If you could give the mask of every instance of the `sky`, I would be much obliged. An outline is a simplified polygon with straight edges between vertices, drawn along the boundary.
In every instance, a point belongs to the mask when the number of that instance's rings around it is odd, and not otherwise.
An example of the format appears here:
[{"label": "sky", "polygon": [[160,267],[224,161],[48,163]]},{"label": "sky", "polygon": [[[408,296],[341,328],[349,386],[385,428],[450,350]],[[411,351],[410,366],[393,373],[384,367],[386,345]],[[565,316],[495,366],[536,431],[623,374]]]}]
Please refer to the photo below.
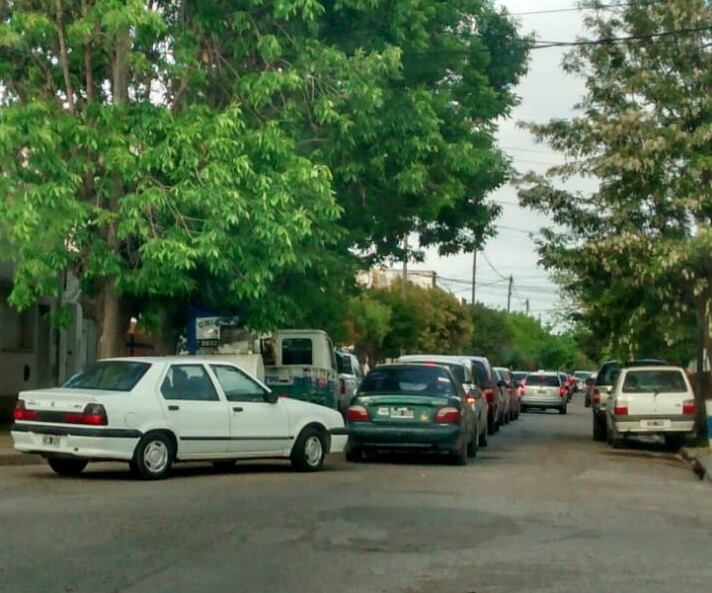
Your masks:
[{"label": "sky", "polygon": [[[478,254],[476,300],[490,306],[506,308],[508,283],[506,279],[511,273],[514,280],[511,308],[515,311],[525,311],[525,300],[529,299],[531,313],[546,322],[554,322],[561,303],[557,287],[550,279],[547,271],[537,265],[538,256],[531,233],[536,234],[542,227],[551,226],[552,222],[547,216],[519,206],[515,188],[507,185],[492,193],[489,199],[502,205],[502,214],[497,221],[498,235],[487,242],[483,251]],[[563,156],[545,145],[537,144],[528,132],[517,128],[518,121],[543,122],[555,117],[573,116],[573,108],[584,93],[583,81],[563,72],[561,62],[566,50],[562,47],[532,50],[528,74],[515,89],[522,101],[513,111],[512,116],[500,124],[499,145],[510,157],[515,168],[521,172],[530,170],[541,173],[551,165],[564,162]],[[571,41],[585,33],[582,12],[575,10],[577,0],[498,0],[497,4],[506,7],[511,14],[564,9],[563,12],[544,12],[517,15],[523,33],[533,32],[539,40]],[[472,270],[472,253],[440,258],[435,250],[426,250],[426,261],[409,266],[413,270],[433,270],[438,273],[440,286],[469,301]]]}]

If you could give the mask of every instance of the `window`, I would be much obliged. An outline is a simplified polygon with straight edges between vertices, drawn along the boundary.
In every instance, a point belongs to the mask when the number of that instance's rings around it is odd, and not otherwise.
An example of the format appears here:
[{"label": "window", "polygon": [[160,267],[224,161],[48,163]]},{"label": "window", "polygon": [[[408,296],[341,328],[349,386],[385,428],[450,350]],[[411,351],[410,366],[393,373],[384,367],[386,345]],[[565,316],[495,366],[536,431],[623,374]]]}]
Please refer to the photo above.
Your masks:
[{"label": "window", "polygon": [[151,365],[143,362],[121,361],[103,361],[95,364],[88,369],[73,376],[62,386],[66,388],[118,391],[130,392],[144,375]]},{"label": "window", "polygon": [[526,386],[539,386],[558,387],[561,385],[560,380],[558,375],[530,374],[526,378]]},{"label": "window", "polygon": [[165,378],[161,387],[161,392],[165,399],[174,400],[217,401],[219,400],[217,393],[209,377],[205,368],[201,365],[195,364],[192,365],[186,364],[180,365],[172,365],[169,370]]},{"label": "window", "polygon": [[354,374],[354,370],[352,369],[351,358],[348,354],[336,352],[336,356],[337,364],[337,369],[338,373],[343,374]]},{"label": "window", "polygon": [[313,365],[312,342],[310,338],[287,338],[282,341],[282,365]]},{"label": "window", "polygon": [[370,372],[364,380],[359,390],[360,393],[384,393],[393,394],[404,393],[415,395],[431,396],[436,395],[456,395],[457,391],[447,370],[441,367],[415,366],[404,367],[390,367],[378,368]]},{"label": "window", "polygon": [[491,387],[491,383],[487,369],[487,368],[483,362],[475,360],[474,365],[476,372],[477,379],[480,387],[485,388]]},{"label": "window", "polygon": [[683,393],[687,392],[687,386],[681,371],[664,370],[666,371],[631,371],[626,374],[622,390],[625,393]]},{"label": "window", "polygon": [[265,402],[264,398],[265,392],[263,388],[244,374],[234,367],[219,365],[211,365],[211,368],[215,374],[220,385],[228,401],[235,402]]}]

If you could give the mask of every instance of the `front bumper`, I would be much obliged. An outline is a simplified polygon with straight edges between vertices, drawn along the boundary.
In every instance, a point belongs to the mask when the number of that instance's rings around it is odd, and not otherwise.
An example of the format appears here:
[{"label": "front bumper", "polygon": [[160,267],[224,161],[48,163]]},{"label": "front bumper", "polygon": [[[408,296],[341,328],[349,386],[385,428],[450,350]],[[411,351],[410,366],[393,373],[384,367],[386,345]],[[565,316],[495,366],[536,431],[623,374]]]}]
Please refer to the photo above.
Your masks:
[{"label": "front bumper", "polygon": [[[25,453],[39,454],[46,457],[75,457],[94,460],[131,460],[141,434],[138,430],[80,428],[27,424],[14,424],[11,430],[15,450]],[[49,444],[45,441],[47,436],[51,436],[56,442]]]},{"label": "front bumper", "polygon": [[463,432],[460,426],[450,425],[419,427],[379,426],[367,423],[354,423],[349,426],[349,433],[348,444],[349,448],[420,449],[453,450],[459,449]]}]

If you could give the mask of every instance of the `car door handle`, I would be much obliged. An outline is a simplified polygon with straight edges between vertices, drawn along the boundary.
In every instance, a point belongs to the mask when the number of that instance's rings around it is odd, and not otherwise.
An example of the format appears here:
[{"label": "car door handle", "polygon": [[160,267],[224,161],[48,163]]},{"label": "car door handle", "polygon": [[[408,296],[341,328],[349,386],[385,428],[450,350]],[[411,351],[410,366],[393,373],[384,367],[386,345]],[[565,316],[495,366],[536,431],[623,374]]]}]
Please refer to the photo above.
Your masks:
[{"label": "car door handle", "polygon": [[233,407],[233,412],[240,412],[244,411],[244,408],[242,407]]},{"label": "car door handle", "polygon": [[180,410],[180,406],[176,405],[169,405],[168,408],[169,411],[176,411]]}]

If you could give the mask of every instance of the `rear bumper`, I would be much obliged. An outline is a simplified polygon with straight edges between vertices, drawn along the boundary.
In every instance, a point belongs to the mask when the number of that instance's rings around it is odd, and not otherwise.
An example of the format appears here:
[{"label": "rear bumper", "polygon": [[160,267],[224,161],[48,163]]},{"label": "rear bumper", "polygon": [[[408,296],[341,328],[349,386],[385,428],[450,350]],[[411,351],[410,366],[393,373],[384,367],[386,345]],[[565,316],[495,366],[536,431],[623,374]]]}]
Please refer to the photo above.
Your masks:
[{"label": "rear bumper", "polygon": [[567,401],[566,397],[561,397],[557,396],[557,398],[549,397],[523,396],[520,400],[520,404],[529,407],[562,408],[566,406]]},{"label": "rear bumper", "polygon": [[[618,418],[613,421],[614,426],[617,432],[628,434],[649,434],[684,433],[693,433],[695,421],[694,416],[683,416],[669,417],[644,415],[642,416],[629,416]],[[645,426],[645,421],[649,420],[658,421],[668,421],[668,425],[664,427],[654,426]]]},{"label": "rear bumper", "polygon": [[349,427],[348,447],[353,448],[367,448],[410,449],[414,448],[419,449],[454,450],[460,448],[463,431],[459,426],[447,425],[432,427],[408,427],[376,426],[364,423],[353,423]]},{"label": "rear bumper", "polygon": [[[138,430],[80,428],[55,427],[40,425],[22,425],[14,424],[11,431],[15,449],[20,452],[38,454],[47,457],[55,456],[60,457],[77,457],[85,459],[108,460],[131,460],[141,434]],[[59,439],[58,444],[47,444],[44,440],[44,436],[51,436]]]}]

